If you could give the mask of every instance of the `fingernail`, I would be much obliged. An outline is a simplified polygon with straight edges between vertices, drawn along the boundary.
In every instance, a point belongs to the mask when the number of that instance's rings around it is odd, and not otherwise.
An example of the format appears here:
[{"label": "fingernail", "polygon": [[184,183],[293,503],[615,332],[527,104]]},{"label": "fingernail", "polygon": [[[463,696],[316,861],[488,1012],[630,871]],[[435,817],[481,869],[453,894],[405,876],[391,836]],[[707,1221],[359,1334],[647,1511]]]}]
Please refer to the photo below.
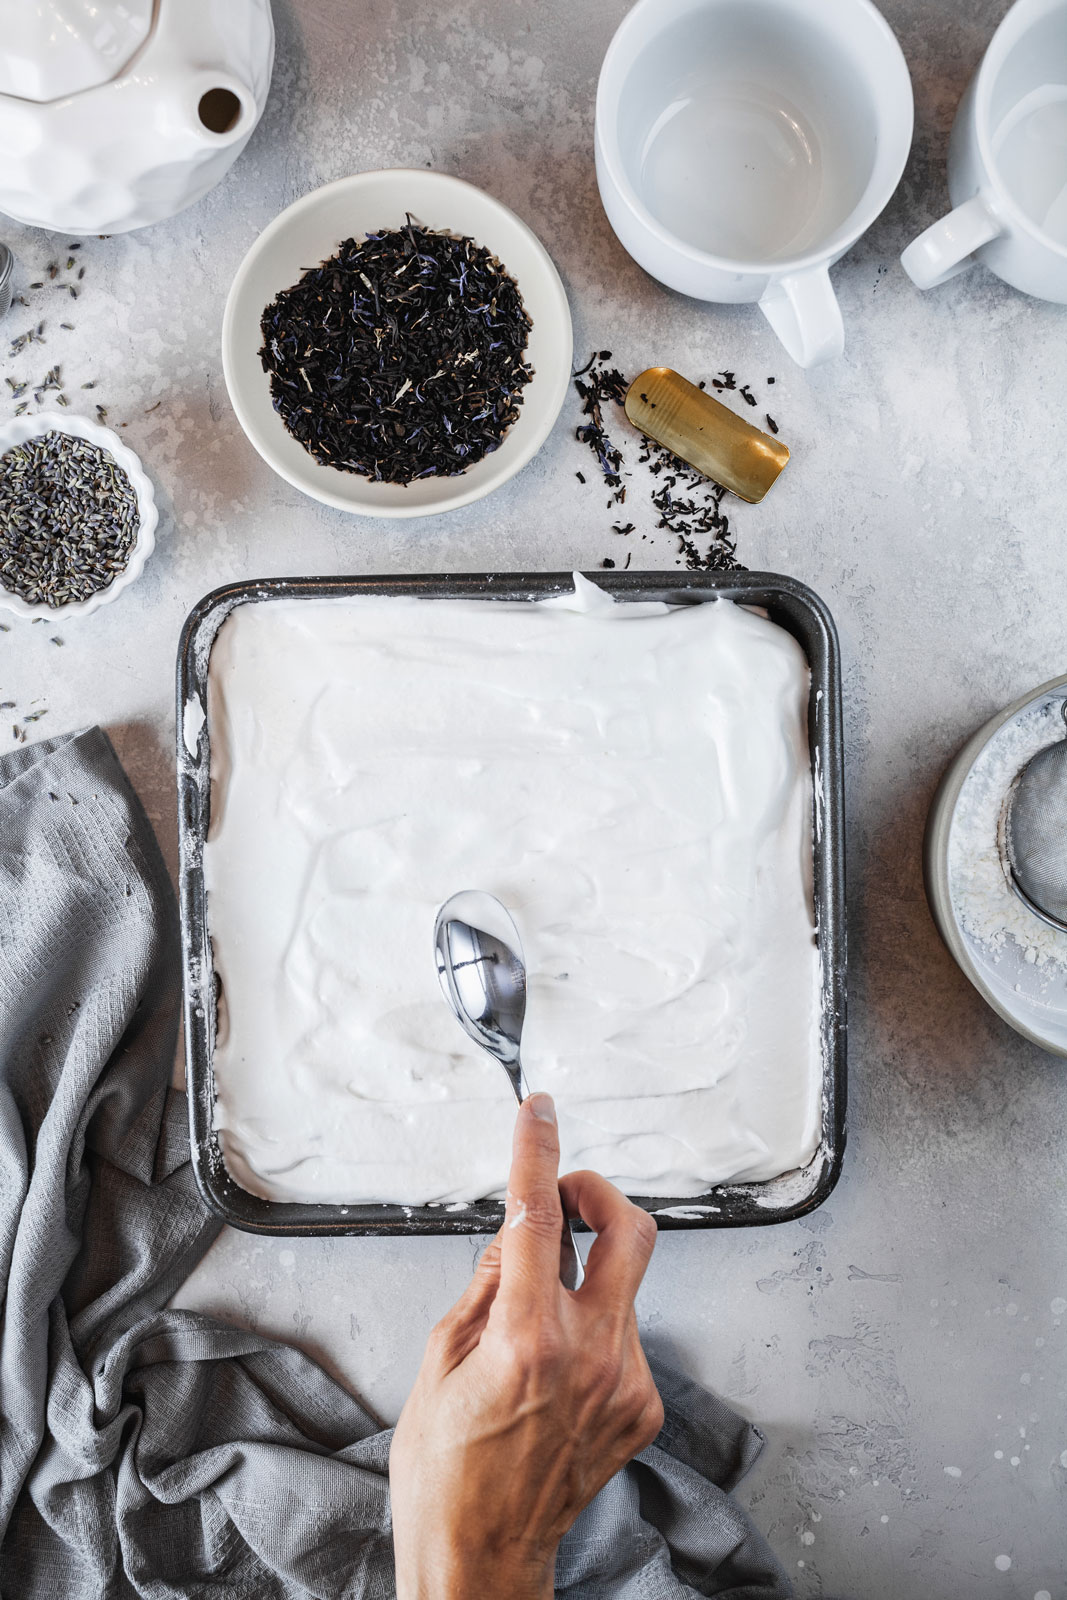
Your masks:
[{"label": "fingernail", "polygon": [[532,1115],[545,1122],[555,1125],[557,1119],[553,1099],[548,1093],[539,1092],[528,1096],[526,1103]]}]

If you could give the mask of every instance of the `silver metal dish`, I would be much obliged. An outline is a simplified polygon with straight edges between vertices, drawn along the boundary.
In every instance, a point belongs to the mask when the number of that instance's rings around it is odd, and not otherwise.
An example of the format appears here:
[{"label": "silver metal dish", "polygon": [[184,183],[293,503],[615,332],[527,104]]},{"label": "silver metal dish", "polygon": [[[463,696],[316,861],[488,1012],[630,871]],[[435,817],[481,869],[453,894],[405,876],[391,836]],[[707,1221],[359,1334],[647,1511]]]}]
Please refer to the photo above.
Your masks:
[{"label": "silver metal dish", "polygon": [[[177,665],[177,765],[186,1055],[193,1165],[204,1203],[234,1227],[269,1234],[383,1234],[496,1232],[504,1217],[501,1203],[483,1199],[460,1209],[431,1206],[312,1204],[268,1201],[243,1190],[228,1173],[213,1126],[216,987],[209,934],[203,871],[203,848],[210,814],[210,728],[204,720],[210,653],[219,628],[236,606],[290,599],[384,595],[514,601],[544,599],[572,588],[571,573],[264,580],[230,585],[210,593],[193,609],[182,632]],[[821,1140],[809,1165],[768,1182],[718,1186],[697,1197],[637,1198],[663,1228],[751,1226],[789,1220],[813,1210],[829,1195],[839,1176],[845,1144],[846,1068],[846,954],[842,705],[838,642],[833,619],[819,597],[795,579],[764,573],[595,572],[589,577],[618,600],[696,604],[722,597],[760,609],[799,640],[812,671],[808,732],[814,778],[814,889],[823,983],[822,1035],[823,1081]]]}]

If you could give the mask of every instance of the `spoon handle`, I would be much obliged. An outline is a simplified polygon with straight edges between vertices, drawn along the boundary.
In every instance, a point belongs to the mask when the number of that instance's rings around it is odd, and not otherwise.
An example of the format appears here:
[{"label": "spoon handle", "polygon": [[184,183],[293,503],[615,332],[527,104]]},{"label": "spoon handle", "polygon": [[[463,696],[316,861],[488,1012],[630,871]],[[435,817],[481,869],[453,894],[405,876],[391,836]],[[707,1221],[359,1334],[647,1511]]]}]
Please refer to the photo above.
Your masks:
[{"label": "spoon handle", "polygon": [[585,1276],[584,1267],[578,1249],[572,1223],[564,1216],[561,1238],[560,1255],[560,1280],[564,1287],[570,1290],[575,1290],[581,1287]]}]

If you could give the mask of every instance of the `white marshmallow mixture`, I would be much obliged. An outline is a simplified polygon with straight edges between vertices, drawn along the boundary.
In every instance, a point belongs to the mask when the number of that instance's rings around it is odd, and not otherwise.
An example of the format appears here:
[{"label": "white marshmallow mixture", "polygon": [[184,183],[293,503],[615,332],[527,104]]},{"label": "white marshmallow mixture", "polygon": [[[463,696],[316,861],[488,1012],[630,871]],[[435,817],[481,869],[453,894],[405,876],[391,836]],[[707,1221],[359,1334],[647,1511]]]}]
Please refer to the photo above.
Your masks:
[{"label": "white marshmallow mixture", "polygon": [[633,1195],[694,1196],[719,1181],[768,1179],[809,1161],[818,1143],[820,1113],[819,970],[812,911],[811,775],[806,730],[810,675],[800,646],[774,623],[725,601],[677,608],[611,601],[579,578],[575,598],[527,604],[382,598],[265,601],[240,605],[220,628],[209,666],[212,814],[205,860],[210,932],[223,995],[215,1056],[216,1120],[230,1173],[265,1198],[333,1202],[455,1202],[503,1192],[516,1104],[503,1071],[460,1032],[439,991],[431,936],[437,906],[458,889],[488,889],[513,911],[524,942],[530,982],[522,1055],[531,1087],[552,1091],[559,1109],[564,1169],[593,1166]]}]

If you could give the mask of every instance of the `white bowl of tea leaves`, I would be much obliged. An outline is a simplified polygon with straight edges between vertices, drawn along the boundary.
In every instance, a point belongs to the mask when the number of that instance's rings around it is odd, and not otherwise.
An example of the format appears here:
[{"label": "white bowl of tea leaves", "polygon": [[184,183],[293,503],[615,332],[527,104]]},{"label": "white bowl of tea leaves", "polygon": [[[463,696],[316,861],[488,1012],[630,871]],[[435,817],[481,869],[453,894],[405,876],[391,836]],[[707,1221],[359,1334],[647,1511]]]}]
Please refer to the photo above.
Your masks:
[{"label": "white bowl of tea leaves", "polygon": [[569,387],[573,334],[566,294],[552,260],[530,229],[507,207],[461,179],[427,170],[401,169],[362,173],[324,186],[289,207],[262,233],[237,271],[222,324],[226,384],[238,419],[256,450],[281,477],[313,498],[351,513],[388,518],[431,515],[479,500],[524,468],[549,436]]}]

